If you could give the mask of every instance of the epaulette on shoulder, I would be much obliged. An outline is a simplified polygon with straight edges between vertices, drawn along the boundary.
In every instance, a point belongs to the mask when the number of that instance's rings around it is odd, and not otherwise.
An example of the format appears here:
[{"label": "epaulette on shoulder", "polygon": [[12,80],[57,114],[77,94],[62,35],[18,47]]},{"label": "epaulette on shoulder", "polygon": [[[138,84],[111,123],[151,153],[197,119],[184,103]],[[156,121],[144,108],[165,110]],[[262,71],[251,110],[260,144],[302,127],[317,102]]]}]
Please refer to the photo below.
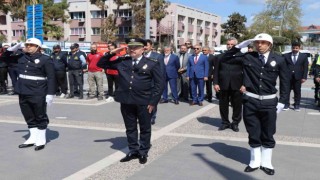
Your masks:
[{"label": "epaulette on shoulder", "polygon": [[150,60],[154,62],[158,62],[158,60],[154,58],[146,57],[147,60]]}]

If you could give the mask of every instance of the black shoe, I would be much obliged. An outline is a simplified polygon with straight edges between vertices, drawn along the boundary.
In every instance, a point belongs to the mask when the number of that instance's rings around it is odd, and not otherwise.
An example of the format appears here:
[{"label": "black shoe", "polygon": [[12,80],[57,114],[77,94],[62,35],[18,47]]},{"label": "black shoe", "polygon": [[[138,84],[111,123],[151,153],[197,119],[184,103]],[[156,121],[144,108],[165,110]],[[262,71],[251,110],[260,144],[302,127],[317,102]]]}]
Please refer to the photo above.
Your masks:
[{"label": "black shoe", "polygon": [[104,98],[100,96],[96,99],[98,99],[98,101],[104,100],[102,99]]},{"label": "black shoe", "polygon": [[222,124],[219,128],[218,130],[221,131],[226,129],[230,127],[228,124]]},{"label": "black shoe", "polygon": [[155,123],[155,119],[151,119],[151,125],[154,125]]},{"label": "black shoe", "polygon": [[93,96],[88,96],[86,99],[88,100],[96,98]]},{"label": "black shoe", "polygon": [[179,101],[178,100],[174,100],[174,104],[178,105],[179,103]]},{"label": "black shoe", "polygon": [[210,103],[212,103],[212,99],[210,99],[206,100]]},{"label": "black shoe", "polygon": [[239,129],[237,124],[233,123],[231,125],[231,129],[235,132],[239,132]]},{"label": "black shoe", "polygon": [[147,161],[147,156],[143,155],[139,157],[139,163],[141,164],[145,164]]},{"label": "black shoe", "polygon": [[83,99],[83,96],[79,96],[78,100],[79,99]]},{"label": "black shoe", "polygon": [[258,167],[256,168],[252,168],[248,165],[244,170],[244,172],[252,172],[258,169]]},{"label": "black shoe", "polygon": [[17,147],[21,148],[25,148],[34,146],[34,144],[21,144]]},{"label": "black shoe", "polygon": [[203,106],[203,103],[201,102],[199,102],[199,106]]},{"label": "black shoe", "polygon": [[132,154],[130,153],[128,154],[123,158],[119,161],[122,162],[127,162],[132,160],[133,159],[137,159],[139,157],[138,154]]},{"label": "black shoe", "polygon": [[37,151],[41,150],[45,148],[45,145],[39,145],[41,146],[36,146],[35,149],[35,151]]},{"label": "black shoe", "polygon": [[260,169],[264,171],[266,174],[270,175],[274,175],[275,172],[274,169],[270,169],[265,167],[260,166]]},{"label": "black shoe", "polygon": [[300,106],[298,105],[294,105],[294,111],[295,111],[299,112],[300,110]]},{"label": "black shoe", "polygon": [[168,103],[168,100],[162,99],[161,99],[159,103],[161,104],[164,103]]}]

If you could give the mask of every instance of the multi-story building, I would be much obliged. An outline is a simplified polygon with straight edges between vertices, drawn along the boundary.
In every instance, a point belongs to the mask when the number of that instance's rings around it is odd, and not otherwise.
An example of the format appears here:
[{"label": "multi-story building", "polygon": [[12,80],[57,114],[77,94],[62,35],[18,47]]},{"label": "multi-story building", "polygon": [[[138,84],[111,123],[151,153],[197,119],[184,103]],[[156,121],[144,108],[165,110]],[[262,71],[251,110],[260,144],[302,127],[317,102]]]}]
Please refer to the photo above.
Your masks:
[{"label": "multi-story building", "polygon": [[320,26],[318,26],[311,24],[313,25],[307,26],[305,26],[301,27],[301,29],[299,33],[301,36],[302,43],[303,42],[307,42],[307,41],[311,42],[315,42],[319,43],[320,41]]},{"label": "multi-story building", "polygon": [[[215,46],[220,45],[221,29],[221,19],[219,16],[181,5],[172,3],[167,9],[168,15],[157,25],[156,21],[151,21],[150,36],[156,41],[160,41],[164,45],[172,45],[177,46],[184,43],[186,40],[190,40],[194,44],[200,44],[214,47]],[[103,22],[104,18],[111,14],[118,16],[116,23],[119,29],[117,35],[121,40],[127,37],[133,27],[133,23],[134,21],[132,17],[133,13],[129,6],[123,4],[117,12],[117,7],[113,0],[109,0],[105,1],[105,12],[95,5],[90,3],[90,0],[68,0],[69,6],[68,10],[66,13],[70,18],[69,23],[63,23],[60,21],[55,21],[54,23],[64,28],[64,37],[60,39],[60,41],[69,42],[97,42],[101,41],[101,25]],[[8,15],[0,14],[0,33],[5,34],[9,42],[21,40],[19,39],[25,35],[26,23],[19,19],[13,18],[10,13]],[[48,41],[56,41],[56,39],[50,39],[49,37]]]}]

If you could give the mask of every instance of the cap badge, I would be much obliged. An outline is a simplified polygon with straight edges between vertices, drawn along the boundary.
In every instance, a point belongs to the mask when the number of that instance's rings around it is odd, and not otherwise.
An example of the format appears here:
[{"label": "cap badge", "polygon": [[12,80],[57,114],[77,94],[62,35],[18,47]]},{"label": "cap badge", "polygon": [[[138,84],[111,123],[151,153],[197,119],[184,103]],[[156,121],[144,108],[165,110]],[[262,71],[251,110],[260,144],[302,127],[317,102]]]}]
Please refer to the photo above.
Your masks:
[{"label": "cap badge", "polygon": [[41,61],[39,59],[35,59],[34,63],[35,61],[35,64],[37,64]]}]

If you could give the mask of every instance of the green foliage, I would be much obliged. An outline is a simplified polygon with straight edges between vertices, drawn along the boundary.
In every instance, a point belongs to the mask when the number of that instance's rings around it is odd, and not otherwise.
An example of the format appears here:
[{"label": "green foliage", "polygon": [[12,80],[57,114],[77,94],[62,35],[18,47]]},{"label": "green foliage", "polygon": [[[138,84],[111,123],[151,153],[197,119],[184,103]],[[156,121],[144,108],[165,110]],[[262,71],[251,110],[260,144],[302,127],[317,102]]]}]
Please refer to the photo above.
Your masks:
[{"label": "green foliage", "polygon": [[7,40],[6,36],[5,35],[0,33],[0,42],[6,42]]},{"label": "green foliage", "polygon": [[239,14],[240,13],[235,12],[229,16],[229,18],[227,22],[221,25],[221,26],[224,30],[225,33],[233,37],[238,38],[243,34],[247,31],[246,30],[245,23],[247,22],[247,18],[246,17]]},{"label": "green foliage", "polygon": [[111,41],[113,42],[117,40],[117,38],[116,34],[118,30],[118,28],[114,22],[113,24],[114,18],[112,14],[105,19],[103,26],[102,24],[101,33],[101,39],[103,42],[107,42]]}]

